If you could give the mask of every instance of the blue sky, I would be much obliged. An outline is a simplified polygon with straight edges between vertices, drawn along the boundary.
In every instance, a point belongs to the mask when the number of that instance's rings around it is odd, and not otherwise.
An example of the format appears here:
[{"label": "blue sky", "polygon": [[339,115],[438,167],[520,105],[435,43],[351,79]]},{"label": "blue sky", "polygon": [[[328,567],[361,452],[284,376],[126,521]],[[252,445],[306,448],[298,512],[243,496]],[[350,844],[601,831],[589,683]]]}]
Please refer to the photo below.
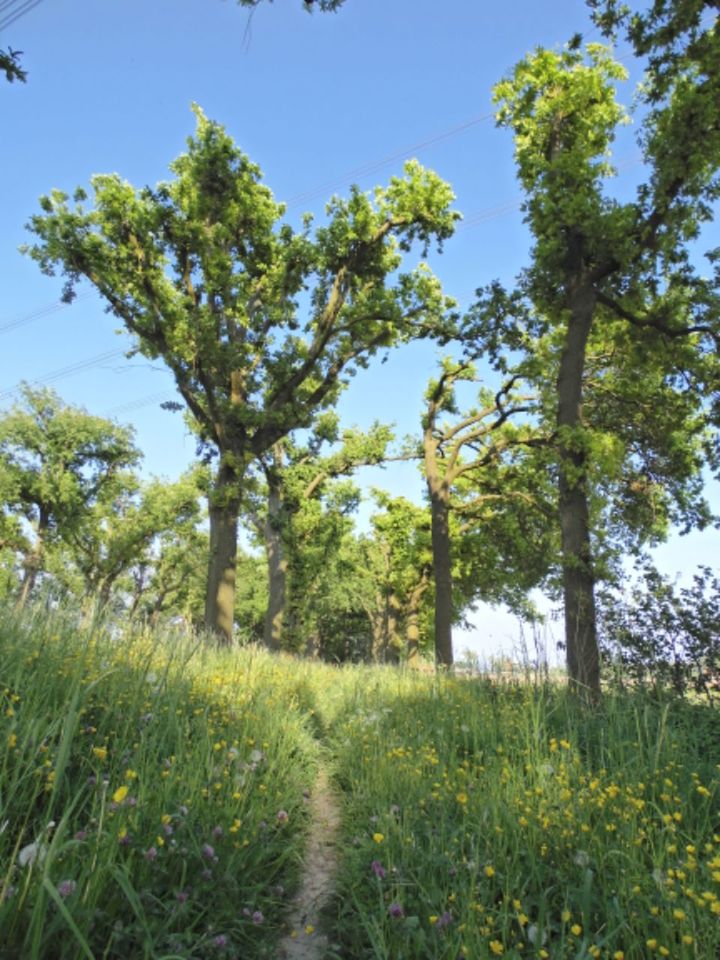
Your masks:
[{"label": "blue sky", "polygon": [[[38,208],[38,196],[54,187],[71,190],[97,172],[117,172],[138,187],[167,177],[167,164],[180,152],[193,128],[192,100],[226,128],[263,171],[277,198],[287,201],[291,220],[307,209],[320,215],[329,196],[355,182],[368,189],[401,171],[403,159],[414,156],[452,183],[465,222],[433,264],[448,293],[467,303],[474,289],[496,277],[509,281],[527,260],[528,238],[520,215],[510,136],[492,124],[491,88],[529,48],[562,44],[575,32],[594,33],[583,0],[494,4],[463,0],[349,0],[336,15],[306,14],[299,0],[274,0],[251,15],[230,0],[44,0],[0,34],[0,47],[22,49],[27,85],[0,83],[4,146],[0,154],[2,228],[0,238],[0,408],[12,402],[9,392],[23,379],[33,381],[87,360],[86,367],[51,383],[65,400],[134,424],[148,472],[175,477],[192,458],[195,447],[179,416],[160,411],[157,398],[173,395],[172,382],[160,365],[118,354],[129,341],[114,334],[117,324],[90,292],[71,306],[28,319],[57,303],[62,283],[45,277],[17,248],[29,239],[23,225]],[[426,345],[413,345],[357,377],[339,406],[346,423],[366,425],[376,419],[395,422],[401,435],[416,429],[423,389],[437,362],[437,351]],[[667,572],[682,571],[718,556],[720,536],[713,532],[674,540],[658,554]],[[366,481],[417,498],[422,486],[413,466],[369,473]],[[631,189],[640,173],[630,131],[616,149],[622,165],[619,190]],[[506,619],[483,612],[480,631],[507,645],[514,630]]]}]

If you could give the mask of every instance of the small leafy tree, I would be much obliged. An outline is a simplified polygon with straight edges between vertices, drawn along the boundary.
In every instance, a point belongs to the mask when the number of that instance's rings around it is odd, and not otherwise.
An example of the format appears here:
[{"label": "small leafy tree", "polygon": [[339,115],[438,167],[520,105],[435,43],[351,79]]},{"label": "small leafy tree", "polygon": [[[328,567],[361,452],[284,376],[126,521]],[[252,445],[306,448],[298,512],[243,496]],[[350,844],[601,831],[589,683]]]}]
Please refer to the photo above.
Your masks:
[{"label": "small leafy tree", "polygon": [[17,521],[25,521],[32,532],[27,542],[18,602],[21,606],[26,602],[44,565],[47,543],[74,535],[87,520],[96,505],[113,494],[124,471],[139,461],[140,453],[133,444],[131,430],[62,403],[55,393],[47,389],[35,389],[25,386],[22,392],[23,400],[0,419],[0,484],[6,516],[3,523],[18,535]]}]

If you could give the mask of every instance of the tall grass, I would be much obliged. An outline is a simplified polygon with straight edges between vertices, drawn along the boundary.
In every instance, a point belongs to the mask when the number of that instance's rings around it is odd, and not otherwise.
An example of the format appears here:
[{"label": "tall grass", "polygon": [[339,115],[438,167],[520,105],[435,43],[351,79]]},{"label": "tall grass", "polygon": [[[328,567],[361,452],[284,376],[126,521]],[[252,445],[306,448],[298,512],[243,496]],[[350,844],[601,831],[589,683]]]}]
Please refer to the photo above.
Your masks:
[{"label": "tall grass", "polygon": [[0,629],[0,744],[0,955],[5,959],[273,956],[272,947],[296,873],[305,822],[303,795],[312,783],[316,749],[307,724],[307,705],[296,688],[297,673],[264,655],[249,651],[225,653],[166,637],[135,633],[113,637],[102,631],[82,633],[70,623],[41,617],[20,623],[8,618]]},{"label": "tall grass", "polygon": [[78,958],[272,958],[301,857],[307,814],[305,799],[320,761],[330,766],[343,809],[343,840],[336,896],[329,911],[330,960],[479,960],[509,958],[645,960],[656,957],[714,959],[720,955],[720,717],[714,709],[637,693],[608,695],[599,709],[582,708],[565,688],[424,676],[389,668],[332,668],[246,649],[222,652],[169,635],[78,628],[69,620],[45,615],[19,621],[6,617],[0,629],[0,952],[2,960],[74,960]]},{"label": "tall grass", "polygon": [[720,716],[711,709],[629,695],[607,697],[601,710],[584,710],[563,687],[499,686],[484,681],[407,679],[372,683],[364,700],[354,689],[351,706],[333,733],[337,775],[346,800],[346,857],[333,915],[338,957],[367,958],[589,958],[639,960],[656,956],[710,960],[720,956]]}]

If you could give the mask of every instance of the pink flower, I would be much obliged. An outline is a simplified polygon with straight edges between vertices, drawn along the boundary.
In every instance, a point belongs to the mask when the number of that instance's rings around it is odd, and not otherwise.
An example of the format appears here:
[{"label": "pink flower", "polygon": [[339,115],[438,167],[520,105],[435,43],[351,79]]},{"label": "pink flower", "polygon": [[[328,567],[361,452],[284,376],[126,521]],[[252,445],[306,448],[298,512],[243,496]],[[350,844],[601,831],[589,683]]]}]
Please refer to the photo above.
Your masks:
[{"label": "pink flower", "polygon": [[284,809],[280,809],[277,814],[277,818],[278,822],[283,823],[287,822],[289,819],[289,814]]},{"label": "pink flower", "polygon": [[73,894],[77,887],[76,881],[69,879],[61,881],[58,885],[57,890],[60,896],[65,899]]},{"label": "pink flower", "polygon": [[261,925],[264,921],[264,917],[261,911],[257,910],[252,914],[252,920],[253,924],[257,925]]},{"label": "pink flower", "polygon": [[380,861],[374,859],[371,863],[371,869],[374,874],[380,879],[384,879],[386,876],[386,872]]}]

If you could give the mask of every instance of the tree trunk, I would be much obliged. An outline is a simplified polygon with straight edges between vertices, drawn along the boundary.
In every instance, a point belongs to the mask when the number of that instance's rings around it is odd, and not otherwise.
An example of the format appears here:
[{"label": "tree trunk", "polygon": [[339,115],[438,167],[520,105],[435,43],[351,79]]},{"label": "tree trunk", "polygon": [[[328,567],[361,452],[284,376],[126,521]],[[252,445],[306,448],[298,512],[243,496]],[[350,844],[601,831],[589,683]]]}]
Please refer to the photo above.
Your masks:
[{"label": "tree trunk", "polygon": [[448,667],[453,664],[452,623],[452,583],[451,550],[449,523],[449,504],[445,489],[431,490],[431,522],[433,565],[433,570],[435,585],[435,608],[434,615],[435,637],[435,658],[438,665]]},{"label": "tree trunk", "polygon": [[282,646],[283,632],[286,604],[288,563],[285,551],[282,526],[282,501],[279,487],[270,482],[268,492],[267,517],[264,530],[268,564],[268,604],[264,625],[264,645],[272,650],[280,650]]},{"label": "tree trunk", "polygon": [[233,469],[222,462],[209,501],[210,541],[208,576],[205,610],[205,627],[227,645],[231,643],[233,634],[237,552],[237,529],[240,499],[238,488],[238,479]]},{"label": "tree trunk", "polygon": [[579,283],[569,291],[570,316],[561,358],[558,379],[558,426],[560,430],[559,455],[559,512],[562,552],[566,653],[570,683],[593,700],[600,696],[600,669],[594,591],[595,580],[592,561],[587,484],[587,453],[584,442],[577,432],[582,425],[582,390],[586,348],[596,305],[596,295],[589,283]]},{"label": "tree trunk", "polygon": [[419,661],[419,638],[420,634],[419,627],[420,602],[428,584],[427,574],[424,570],[421,580],[410,593],[407,604],[406,611],[406,651],[407,665],[411,668],[417,668]]},{"label": "tree trunk", "polygon": [[24,564],[24,571],[17,602],[17,608],[22,609],[27,602],[36,582],[38,574],[42,568],[44,556],[44,543],[49,523],[49,517],[41,507],[39,514],[37,528],[37,538],[35,546],[25,559]]},{"label": "tree trunk", "polygon": [[383,655],[383,662],[388,663],[398,663],[400,658],[401,650],[401,640],[398,634],[398,628],[399,616],[401,611],[399,602],[395,593],[391,591],[388,595],[386,601],[385,624],[385,633]]}]

